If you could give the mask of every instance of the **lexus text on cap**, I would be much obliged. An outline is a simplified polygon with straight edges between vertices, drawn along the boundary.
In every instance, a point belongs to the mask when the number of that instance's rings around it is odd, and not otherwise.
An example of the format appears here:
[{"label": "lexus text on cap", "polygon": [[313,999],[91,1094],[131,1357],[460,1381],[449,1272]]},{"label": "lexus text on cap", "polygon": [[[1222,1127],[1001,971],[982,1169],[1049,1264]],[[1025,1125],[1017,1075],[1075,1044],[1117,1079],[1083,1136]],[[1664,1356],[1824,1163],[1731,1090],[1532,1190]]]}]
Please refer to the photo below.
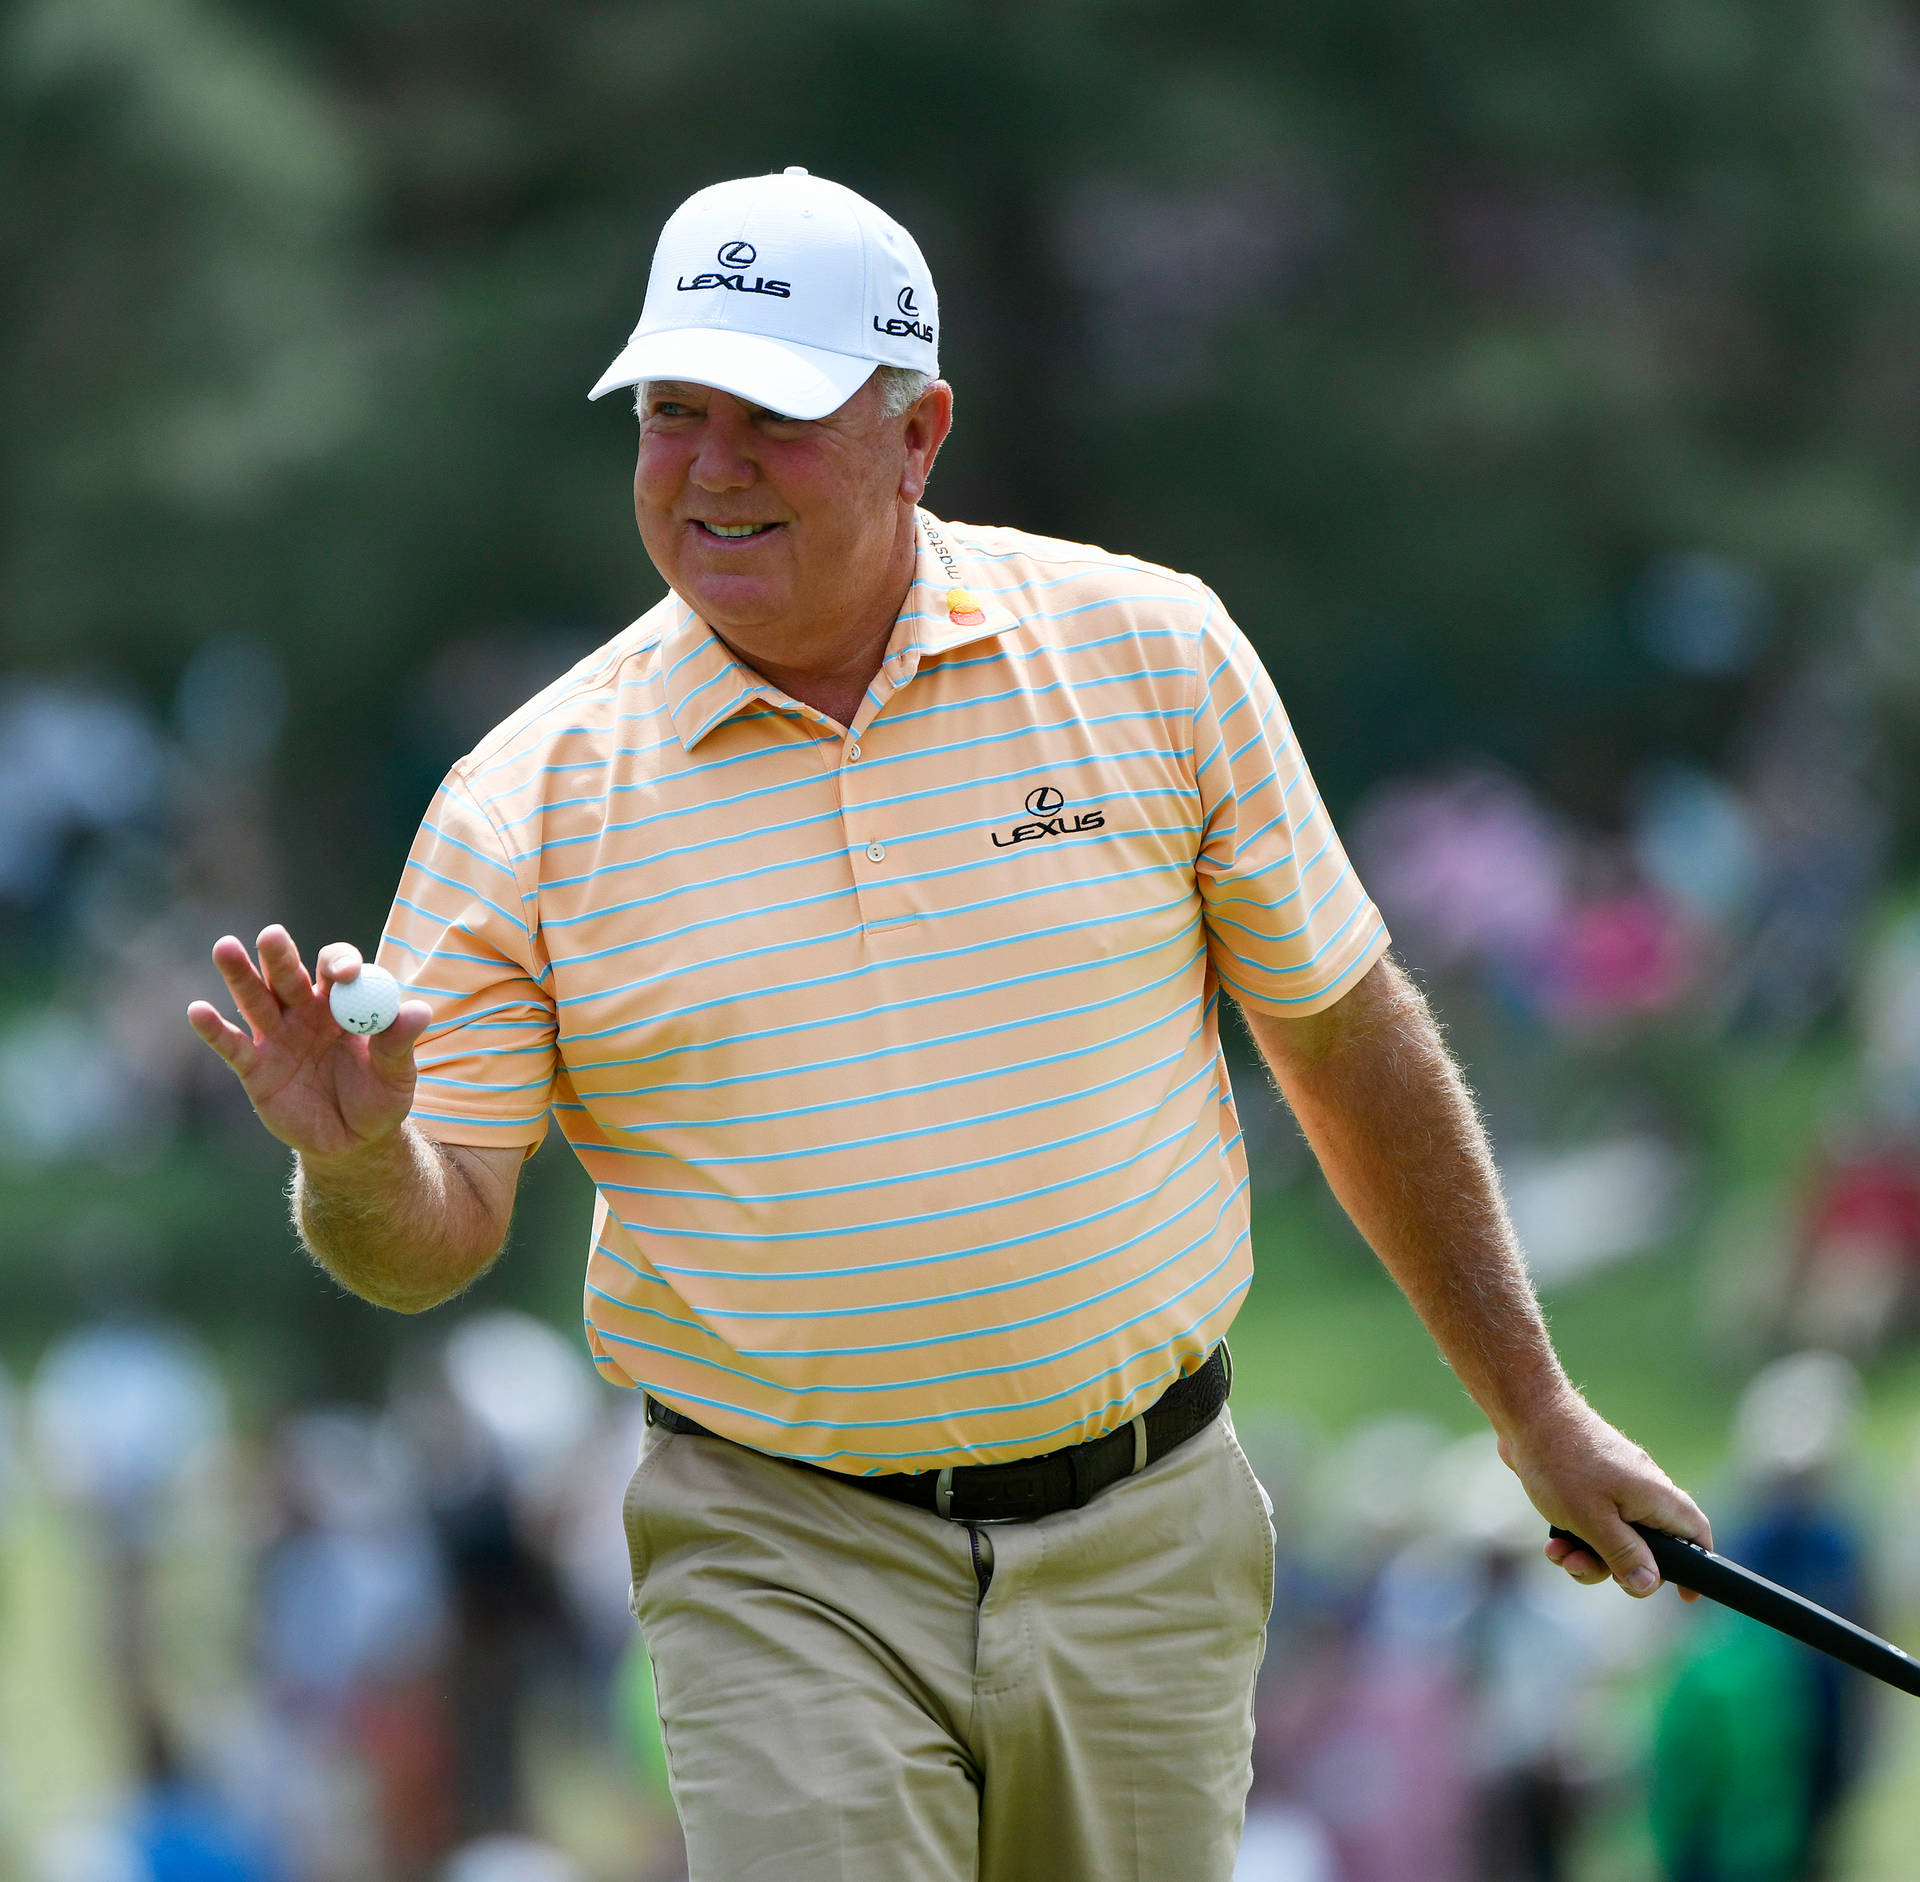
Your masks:
[{"label": "lexus text on cap", "polygon": [[937,375],[937,299],[925,259],[908,231],[855,192],[793,166],[783,173],[719,183],[692,195],[666,222],[655,251],[641,320],[625,346],[588,397],[647,380],[677,380],[724,390],[774,412],[802,419],[819,418],[841,406],[882,363]]}]

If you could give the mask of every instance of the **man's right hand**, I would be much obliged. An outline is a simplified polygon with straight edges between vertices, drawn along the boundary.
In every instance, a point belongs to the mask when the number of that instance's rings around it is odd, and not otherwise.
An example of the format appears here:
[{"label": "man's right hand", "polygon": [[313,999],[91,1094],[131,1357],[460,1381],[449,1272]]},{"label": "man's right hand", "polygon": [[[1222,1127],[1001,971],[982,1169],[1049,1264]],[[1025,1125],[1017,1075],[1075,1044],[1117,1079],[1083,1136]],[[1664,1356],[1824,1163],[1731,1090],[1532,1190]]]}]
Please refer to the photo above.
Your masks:
[{"label": "man's right hand", "polygon": [[210,1002],[194,1001],[188,1009],[189,1022],[199,1037],[233,1069],[266,1129],[311,1162],[330,1163],[380,1146],[397,1131],[411,1110],[417,1076],[414,1049],[432,1017],[426,1001],[404,1000],[393,1024],[381,1033],[362,1037],[345,1031],[332,1016],[328,996],[333,982],[356,977],[363,959],[349,943],[329,943],[316,958],[317,977],[310,977],[287,930],[272,924],[258,938],[258,966],[242,942],[229,934],[215,944],[211,954],[247,1030],[234,1026]]}]

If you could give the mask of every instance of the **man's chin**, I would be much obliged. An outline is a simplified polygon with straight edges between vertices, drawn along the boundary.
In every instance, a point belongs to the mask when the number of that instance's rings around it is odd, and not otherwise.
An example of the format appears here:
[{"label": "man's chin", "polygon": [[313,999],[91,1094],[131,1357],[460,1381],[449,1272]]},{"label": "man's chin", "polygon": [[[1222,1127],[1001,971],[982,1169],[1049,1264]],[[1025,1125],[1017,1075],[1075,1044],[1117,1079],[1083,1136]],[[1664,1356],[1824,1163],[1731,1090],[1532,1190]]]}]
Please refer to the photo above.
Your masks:
[{"label": "man's chin", "polygon": [[710,625],[724,633],[730,630],[747,631],[776,624],[790,609],[787,585],[741,573],[720,575],[688,571],[684,582],[674,582],[675,591]]}]

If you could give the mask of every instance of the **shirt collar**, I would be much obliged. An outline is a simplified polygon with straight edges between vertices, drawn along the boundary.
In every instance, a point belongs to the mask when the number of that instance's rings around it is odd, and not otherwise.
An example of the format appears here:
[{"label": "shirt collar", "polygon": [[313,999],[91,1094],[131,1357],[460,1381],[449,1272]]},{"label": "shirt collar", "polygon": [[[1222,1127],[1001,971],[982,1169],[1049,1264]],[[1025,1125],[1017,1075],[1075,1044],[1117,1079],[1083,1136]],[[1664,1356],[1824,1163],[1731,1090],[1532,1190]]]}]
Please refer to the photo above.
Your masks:
[{"label": "shirt collar", "polygon": [[[925,657],[1001,636],[1019,624],[1017,617],[976,584],[971,560],[957,547],[945,525],[925,511],[916,512],[917,545],[914,575],[881,668],[896,690],[912,677]],[[779,697],[775,689],[739,661],[693,609],[673,595],[678,617],[662,638],[660,657],[667,708],[680,741],[689,754],[709,732],[751,702]]]},{"label": "shirt collar", "polygon": [[678,610],[678,619],[661,639],[660,658],[666,702],[677,736],[690,754],[704,736],[749,702],[766,696],[770,688],[738,661],[697,613],[676,595],[671,598]]},{"label": "shirt collar", "polygon": [[914,579],[888,657],[912,647],[921,655],[947,651],[979,641],[999,638],[1018,624],[1018,618],[978,583],[980,573],[962,546],[956,545],[949,527],[923,509],[916,512],[918,547]]}]

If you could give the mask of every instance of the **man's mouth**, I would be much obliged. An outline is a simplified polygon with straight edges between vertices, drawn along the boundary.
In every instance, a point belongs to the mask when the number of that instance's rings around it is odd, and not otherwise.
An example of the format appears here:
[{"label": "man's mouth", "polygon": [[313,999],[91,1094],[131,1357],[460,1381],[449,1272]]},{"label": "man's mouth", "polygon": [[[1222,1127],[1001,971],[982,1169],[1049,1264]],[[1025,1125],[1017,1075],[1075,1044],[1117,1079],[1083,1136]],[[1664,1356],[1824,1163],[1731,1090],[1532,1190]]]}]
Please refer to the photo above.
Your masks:
[{"label": "man's mouth", "polygon": [[694,518],[696,528],[723,541],[738,541],[769,533],[781,525],[774,523],[717,524]]}]

